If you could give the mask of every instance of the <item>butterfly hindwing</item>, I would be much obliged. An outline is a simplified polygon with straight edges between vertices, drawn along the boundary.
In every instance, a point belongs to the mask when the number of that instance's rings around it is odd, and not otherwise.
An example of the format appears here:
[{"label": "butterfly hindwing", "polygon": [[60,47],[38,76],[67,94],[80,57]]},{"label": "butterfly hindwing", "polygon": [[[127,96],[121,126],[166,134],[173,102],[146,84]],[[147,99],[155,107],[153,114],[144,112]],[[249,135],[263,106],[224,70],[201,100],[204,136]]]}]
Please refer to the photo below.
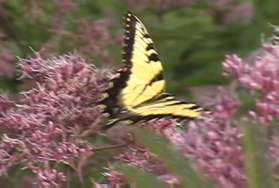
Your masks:
[{"label": "butterfly hindwing", "polygon": [[143,116],[150,116],[154,117],[158,116],[162,117],[165,116],[169,116],[183,118],[192,119],[198,117],[200,114],[202,109],[198,106],[196,104],[188,103],[182,101],[176,100],[174,96],[170,95],[162,94],[161,96],[157,98],[153,101],[137,107],[133,109],[133,112],[138,115]]}]

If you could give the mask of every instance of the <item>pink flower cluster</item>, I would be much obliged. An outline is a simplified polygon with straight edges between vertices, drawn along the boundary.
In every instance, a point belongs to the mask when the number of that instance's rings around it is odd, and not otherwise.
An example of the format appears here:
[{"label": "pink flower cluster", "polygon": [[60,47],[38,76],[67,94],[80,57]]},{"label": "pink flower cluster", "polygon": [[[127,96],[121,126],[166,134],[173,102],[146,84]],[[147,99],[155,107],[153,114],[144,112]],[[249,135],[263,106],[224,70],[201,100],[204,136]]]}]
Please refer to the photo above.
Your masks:
[{"label": "pink flower cluster", "polygon": [[56,4],[66,12],[71,12],[78,9],[78,5],[72,0],[56,0],[56,2],[55,0]]},{"label": "pink flower cluster", "polygon": [[80,50],[80,52],[85,54],[88,56],[92,55],[92,52],[100,59],[102,63],[115,63],[115,61],[111,56],[108,49],[112,44],[118,43],[120,44],[119,36],[113,36],[110,32],[109,30],[114,26],[114,20],[110,18],[112,17],[110,16],[106,16],[108,17],[92,21],[87,19],[81,19],[79,24],[81,29],[80,29],[78,33],[76,33],[76,37],[73,33],[73,40],[74,40],[78,39],[77,43],[81,42],[85,44],[83,46]]},{"label": "pink flower cluster", "polygon": [[21,99],[17,104],[4,97],[0,97],[0,129],[3,134],[0,141],[0,172],[4,173],[12,166],[19,164],[23,165],[37,175],[39,183],[45,185],[55,185],[62,181],[66,180],[65,174],[58,170],[59,164],[65,164],[71,166],[74,170],[79,161],[94,154],[94,149],[92,145],[86,142],[86,138],[90,135],[94,135],[100,128],[102,117],[100,112],[94,106],[101,96],[108,83],[108,75],[104,72],[96,72],[94,68],[88,64],[80,57],[74,54],[48,59],[43,59],[37,52],[33,58],[26,60],[21,60],[23,75],[34,80],[34,88],[23,93]]},{"label": "pink flower cluster", "polygon": [[13,65],[14,59],[14,58],[10,50],[8,50],[6,46],[0,44],[0,49],[1,47],[0,54],[0,77],[6,76],[4,77],[13,78],[11,77],[15,76],[15,66]]},{"label": "pink flower cluster", "polygon": [[[53,18],[53,24],[50,31],[56,35],[64,39],[64,41],[71,41],[72,45],[74,43],[79,46],[81,46],[79,49],[79,53],[84,56],[96,59],[103,63],[115,63],[114,59],[109,53],[109,49],[113,44],[120,43],[119,35],[113,35],[110,30],[114,27],[114,20],[112,19],[112,15],[108,15],[103,18],[95,20],[90,19],[86,17],[78,20],[77,23],[79,29],[76,31],[70,31],[67,27],[67,22],[65,22],[65,19]],[[54,38],[51,38],[43,47],[44,51],[48,51],[55,52],[59,49]]]},{"label": "pink flower cluster", "polygon": [[236,55],[227,56],[226,60],[224,63],[224,70],[227,75],[233,77],[239,84],[241,86],[249,90],[254,96],[256,103],[256,111],[252,110],[250,113],[257,121],[264,124],[268,124],[279,118],[279,53],[279,43],[265,43],[262,49],[257,56],[250,61],[242,59]]},{"label": "pink flower cluster", "polygon": [[216,11],[218,11],[220,16],[218,19],[225,24],[238,23],[242,23],[244,24],[250,22],[253,17],[255,13],[254,7],[252,3],[248,1],[237,2],[233,0],[208,0],[208,4],[216,9]]},{"label": "pink flower cluster", "polygon": [[222,92],[219,97],[219,101],[216,105],[212,115],[209,120],[192,122],[187,132],[183,134],[184,140],[183,144],[180,144],[180,147],[184,153],[195,161],[195,165],[197,169],[203,172],[221,188],[225,187],[236,188],[242,188],[246,187],[246,179],[244,165],[244,155],[242,145],[242,130],[237,126],[235,126],[233,121],[235,113],[238,109],[239,105],[238,101],[233,98],[229,93]]}]

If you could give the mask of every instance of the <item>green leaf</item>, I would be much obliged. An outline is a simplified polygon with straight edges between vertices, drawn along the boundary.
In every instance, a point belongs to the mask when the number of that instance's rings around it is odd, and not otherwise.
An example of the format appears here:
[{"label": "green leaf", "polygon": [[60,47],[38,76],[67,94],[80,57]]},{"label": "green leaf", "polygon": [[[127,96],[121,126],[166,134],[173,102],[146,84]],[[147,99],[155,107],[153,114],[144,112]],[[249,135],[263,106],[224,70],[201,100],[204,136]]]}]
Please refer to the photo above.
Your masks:
[{"label": "green leaf", "polygon": [[145,129],[135,129],[135,135],[137,140],[153,153],[159,157],[165,167],[179,178],[182,184],[182,187],[193,188],[200,188],[204,187],[208,188],[213,187],[209,182],[205,180],[202,176],[194,171],[190,164],[189,160],[182,155],[175,147],[175,146],[169,143],[166,139],[159,135],[157,135]]},{"label": "green leaf", "polygon": [[249,123],[242,123],[242,127],[244,127],[244,133],[245,131],[244,139],[245,155],[246,161],[245,159],[246,168],[248,179],[248,183],[249,187],[254,188],[262,188],[264,187],[273,188],[275,187],[275,183],[273,178],[273,174],[274,174],[271,166],[270,159],[268,159],[268,151],[267,140],[262,128],[261,129],[260,125]]},{"label": "green leaf", "polygon": [[119,171],[125,175],[129,182],[130,182],[136,185],[135,187],[147,188],[158,187],[163,188],[167,188],[166,184],[156,178],[157,177],[153,175],[135,167],[134,167],[127,165],[120,165],[116,167]]}]

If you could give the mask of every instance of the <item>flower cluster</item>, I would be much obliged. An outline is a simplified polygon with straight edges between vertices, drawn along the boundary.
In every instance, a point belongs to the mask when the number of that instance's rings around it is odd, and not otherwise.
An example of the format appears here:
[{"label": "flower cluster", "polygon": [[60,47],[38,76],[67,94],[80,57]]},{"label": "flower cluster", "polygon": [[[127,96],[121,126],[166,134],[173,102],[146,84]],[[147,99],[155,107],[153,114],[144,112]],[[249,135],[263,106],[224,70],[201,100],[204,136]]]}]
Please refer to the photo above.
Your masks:
[{"label": "flower cluster", "polygon": [[[115,25],[111,15],[108,15],[103,18],[95,20],[90,19],[85,17],[78,20],[77,23],[79,29],[76,31],[69,31],[67,28],[68,26],[65,21],[66,20],[53,18],[53,23],[50,29],[51,32],[56,35],[62,37],[66,41],[70,41],[75,44],[81,46],[79,49],[79,53],[87,57],[92,57],[92,55],[94,59],[100,60],[100,62],[109,64],[115,63],[115,61],[109,53],[109,47],[114,44],[120,43],[119,36],[117,35],[114,36],[110,31],[113,27]],[[50,39],[43,48],[47,51],[55,52],[59,46],[55,43],[54,39]]]},{"label": "flower cluster", "polygon": [[11,78],[12,77],[15,75],[15,66],[13,64],[14,60],[14,56],[12,55],[11,51],[8,50],[5,45],[1,45],[0,43],[0,49],[1,47],[0,54],[0,77],[4,76],[7,77]]},{"label": "flower cluster", "polygon": [[212,115],[209,120],[192,122],[189,126],[189,128],[187,132],[183,134],[183,144],[179,144],[182,151],[185,155],[190,157],[195,162],[195,166],[201,171],[208,175],[220,188],[225,187],[237,187],[242,188],[246,187],[246,179],[244,165],[244,155],[242,145],[242,132],[240,128],[233,125],[233,121],[235,113],[238,109],[239,105],[238,101],[228,92],[221,92],[218,101],[213,110]]},{"label": "flower cluster", "polygon": [[[223,65],[224,65],[225,75],[232,77],[235,81],[239,85],[249,91],[255,100],[255,109],[251,109],[249,112],[249,118],[254,120],[261,124],[266,125],[271,125],[269,126],[272,130],[274,122],[278,121],[279,115],[279,59],[278,61],[279,53],[279,44],[277,40],[277,37],[273,37],[271,41],[266,42],[261,50],[257,53],[256,57],[251,57],[246,60],[242,59],[236,55],[227,56],[226,60]],[[273,160],[273,165],[277,174],[279,169],[278,152],[279,145],[278,147],[279,136],[277,131],[273,130],[270,134],[269,137],[271,141],[270,149],[271,157]]]},{"label": "flower cluster", "polygon": [[24,60],[20,62],[23,71],[23,75],[34,80],[35,87],[32,89],[23,93],[21,99],[17,104],[4,97],[0,97],[0,107],[1,111],[0,120],[0,129],[3,134],[1,138],[0,147],[0,172],[4,173],[12,166],[19,164],[23,165],[34,173],[38,175],[38,182],[45,186],[48,185],[55,185],[60,182],[66,180],[65,174],[58,170],[59,164],[65,164],[71,166],[74,170],[82,156],[82,160],[94,154],[94,147],[85,141],[87,136],[95,134],[100,128],[102,117],[98,109],[94,107],[96,103],[102,96],[102,92],[107,86],[109,77],[104,71],[96,72],[94,68],[88,64],[80,57],[74,54],[48,59],[43,59],[37,52],[33,58]]},{"label": "flower cluster", "polygon": [[226,75],[230,76],[236,79],[239,85],[249,90],[254,93],[254,97],[256,101],[256,111],[251,111],[250,114],[259,122],[264,124],[268,124],[275,120],[279,118],[279,59],[278,61],[279,53],[279,44],[275,42],[275,43],[270,42],[263,45],[263,49],[260,51],[258,56],[250,61],[242,59],[236,55],[229,55],[224,63],[224,68]]},{"label": "flower cluster", "polygon": [[225,24],[238,23],[242,23],[244,24],[250,22],[253,17],[255,13],[255,11],[252,3],[248,1],[245,1],[237,3],[235,1],[231,0],[208,0],[208,4],[214,8],[219,13],[217,14],[221,17],[218,17],[218,20]]},{"label": "flower cluster", "polygon": [[120,44],[119,36],[114,36],[108,31],[115,25],[114,20],[110,18],[112,17],[106,16],[106,18],[104,18],[92,21],[84,19],[80,19],[80,28],[82,28],[76,35],[75,37],[73,34],[73,40],[78,39],[77,43],[81,41],[85,44],[83,46],[80,50],[80,52],[91,56],[93,51],[101,61],[102,59],[102,63],[115,63],[115,60],[110,56],[108,48],[113,44],[118,43]]},{"label": "flower cluster", "polygon": [[56,4],[66,12],[70,12],[76,10],[78,7],[76,3],[77,2],[75,2],[72,0],[56,0]]}]

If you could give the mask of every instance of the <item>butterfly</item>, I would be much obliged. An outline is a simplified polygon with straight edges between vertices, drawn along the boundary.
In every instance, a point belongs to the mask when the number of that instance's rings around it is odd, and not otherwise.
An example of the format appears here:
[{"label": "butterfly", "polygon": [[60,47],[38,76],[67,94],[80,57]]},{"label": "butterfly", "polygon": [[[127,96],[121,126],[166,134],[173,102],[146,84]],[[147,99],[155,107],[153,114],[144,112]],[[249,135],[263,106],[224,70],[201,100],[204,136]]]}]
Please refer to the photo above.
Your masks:
[{"label": "butterfly", "polygon": [[102,102],[106,107],[105,111],[111,115],[112,121],[107,125],[110,126],[121,120],[133,120],[135,121],[151,119],[155,118],[168,117],[191,119],[200,117],[203,109],[195,104],[185,102],[178,100],[172,95],[165,92],[165,83],[162,64],[149,33],[143,23],[135,15],[130,12],[129,11],[125,17],[124,26],[125,31],[124,36],[123,55],[122,60],[125,66],[117,70],[114,77],[111,81],[111,87],[106,92],[107,96]]}]

